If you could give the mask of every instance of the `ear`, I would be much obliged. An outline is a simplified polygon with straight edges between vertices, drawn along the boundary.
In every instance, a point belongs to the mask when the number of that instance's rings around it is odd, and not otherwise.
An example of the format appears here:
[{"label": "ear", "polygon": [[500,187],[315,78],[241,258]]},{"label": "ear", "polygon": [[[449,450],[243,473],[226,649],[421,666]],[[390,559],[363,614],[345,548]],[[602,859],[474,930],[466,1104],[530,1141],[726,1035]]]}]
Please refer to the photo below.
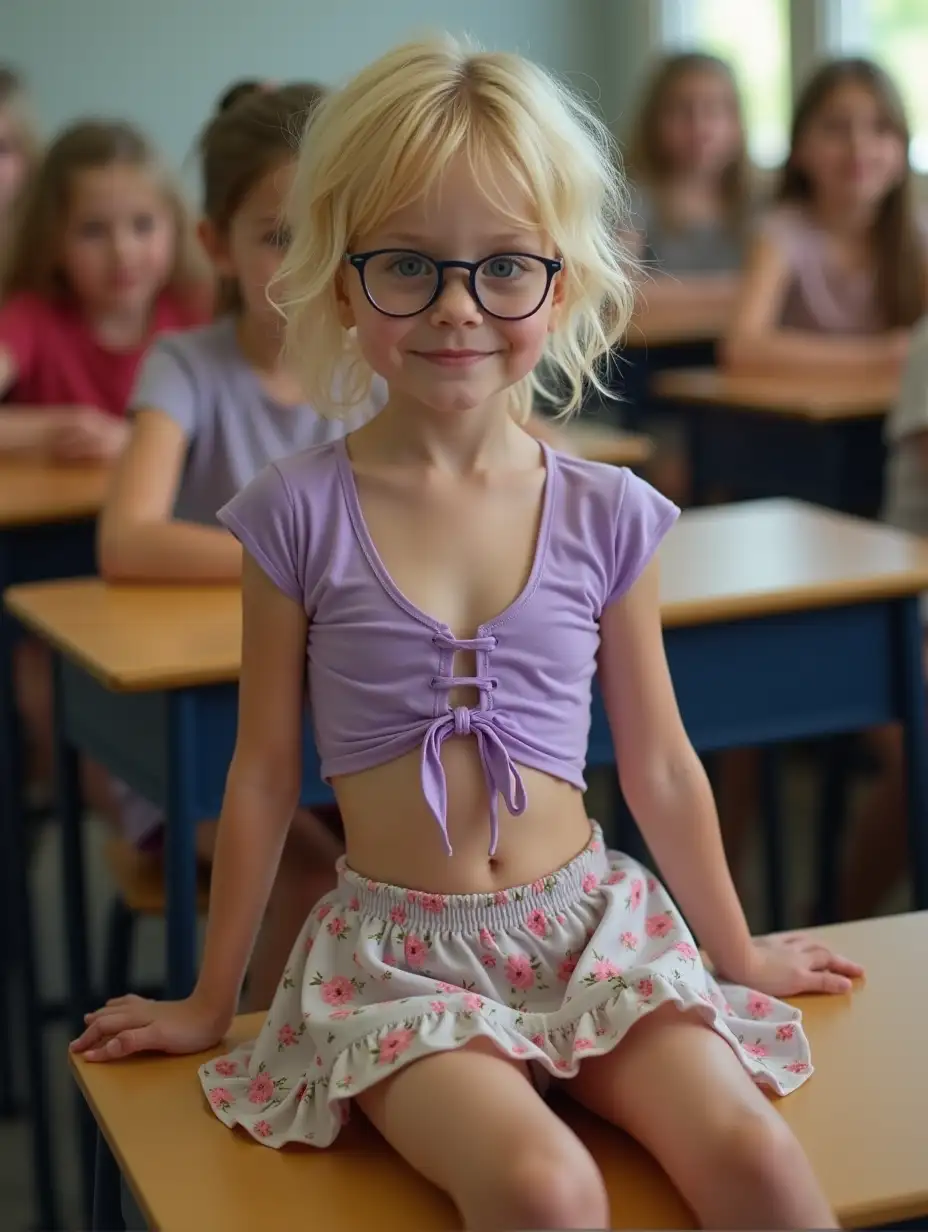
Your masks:
[{"label": "ear", "polygon": [[198,223],[197,234],[200,242],[219,275],[226,276],[234,273],[231,267],[231,257],[226,233],[220,231],[210,219],[204,218]]},{"label": "ear", "polygon": [[345,330],[351,330],[357,325],[354,311],[348,292],[346,279],[354,274],[354,271],[349,269],[347,264],[343,262],[337,271],[335,277],[335,293],[338,316],[340,323]]},{"label": "ear", "polygon": [[548,320],[548,332],[553,333],[560,323],[566,292],[566,269],[563,267],[554,277],[550,294],[551,298],[551,309]]}]

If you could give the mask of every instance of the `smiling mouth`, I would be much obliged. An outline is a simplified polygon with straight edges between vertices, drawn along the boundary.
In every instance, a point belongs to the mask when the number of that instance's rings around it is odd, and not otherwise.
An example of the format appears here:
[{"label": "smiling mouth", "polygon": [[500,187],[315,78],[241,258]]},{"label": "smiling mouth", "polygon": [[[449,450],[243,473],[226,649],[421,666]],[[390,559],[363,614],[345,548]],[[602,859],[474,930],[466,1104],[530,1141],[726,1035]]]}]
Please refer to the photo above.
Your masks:
[{"label": "smiling mouth", "polygon": [[413,352],[414,355],[427,361],[442,366],[472,366],[496,353],[468,350],[440,350],[427,352]]}]

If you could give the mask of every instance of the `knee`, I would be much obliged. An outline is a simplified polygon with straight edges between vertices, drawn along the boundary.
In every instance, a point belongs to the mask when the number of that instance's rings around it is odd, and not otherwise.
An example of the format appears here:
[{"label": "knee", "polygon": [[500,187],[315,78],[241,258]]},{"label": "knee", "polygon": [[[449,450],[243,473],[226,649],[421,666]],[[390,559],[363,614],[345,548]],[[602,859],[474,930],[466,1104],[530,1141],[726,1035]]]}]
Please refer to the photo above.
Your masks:
[{"label": "knee", "polygon": [[754,1194],[761,1203],[772,1202],[789,1194],[796,1183],[796,1179],[807,1166],[801,1147],[786,1124],[772,1107],[765,1111],[747,1113],[734,1124],[729,1125],[716,1136],[713,1145],[719,1167],[742,1192]]},{"label": "knee", "polygon": [[527,1147],[510,1156],[500,1179],[502,1192],[498,1195],[497,1208],[504,1218],[500,1226],[525,1229],[544,1228],[573,1229],[605,1228],[609,1226],[608,1202],[603,1179],[593,1160],[577,1142],[577,1150],[544,1150]]}]

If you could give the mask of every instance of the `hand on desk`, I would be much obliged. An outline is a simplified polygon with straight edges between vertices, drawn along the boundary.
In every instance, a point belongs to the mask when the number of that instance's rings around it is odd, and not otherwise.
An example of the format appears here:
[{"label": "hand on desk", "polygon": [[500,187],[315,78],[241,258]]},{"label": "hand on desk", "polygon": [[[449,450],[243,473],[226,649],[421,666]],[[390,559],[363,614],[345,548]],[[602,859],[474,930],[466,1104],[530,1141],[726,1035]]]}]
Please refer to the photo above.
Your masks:
[{"label": "hand on desk", "polygon": [[129,995],[109,1000],[104,1007],[85,1016],[86,1028],[82,1035],[70,1044],[70,1051],[84,1054],[86,1060],[91,1062],[121,1059],[140,1052],[151,1051],[180,1055],[200,1052],[218,1043],[228,1029],[231,1020],[218,1018],[216,1013],[193,996],[181,1001],[155,1001]]},{"label": "hand on desk", "polygon": [[852,980],[865,974],[861,965],[831,951],[816,938],[802,933],[793,933],[758,939],[753,942],[744,971],[721,973],[722,978],[730,978],[755,990],[775,997],[787,997],[807,993],[843,994],[852,990]]},{"label": "hand on desk", "polygon": [[114,460],[122,451],[128,439],[130,429],[128,424],[98,410],[90,408],[78,408],[66,416],[61,423],[50,429],[45,444],[44,452],[54,461],[69,462],[102,462]]}]

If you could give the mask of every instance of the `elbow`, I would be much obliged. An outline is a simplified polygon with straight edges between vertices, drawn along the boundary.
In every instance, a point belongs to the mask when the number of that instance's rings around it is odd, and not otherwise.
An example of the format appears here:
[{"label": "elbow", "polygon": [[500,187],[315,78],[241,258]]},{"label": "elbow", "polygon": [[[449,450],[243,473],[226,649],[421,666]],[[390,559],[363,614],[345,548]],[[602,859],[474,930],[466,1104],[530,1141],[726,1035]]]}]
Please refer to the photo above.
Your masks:
[{"label": "elbow", "polygon": [[620,784],[625,801],[636,820],[646,823],[648,818],[665,817],[686,823],[702,793],[709,788],[703,765],[685,737],[679,748],[669,750],[651,758],[639,759],[626,769],[620,771]]},{"label": "elbow", "polygon": [[749,372],[756,369],[762,357],[763,347],[762,341],[754,334],[738,330],[730,330],[719,342],[717,355],[719,364],[725,371],[737,374]]},{"label": "elbow", "polygon": [[97,535],[96,552],[98,571],[103,580],[109,583],[134,580],[139,576],[134,566],[134,553],[132,549],[132,536],[122,528],[116,528],[107,524],[104,518],[100,524]]}]

